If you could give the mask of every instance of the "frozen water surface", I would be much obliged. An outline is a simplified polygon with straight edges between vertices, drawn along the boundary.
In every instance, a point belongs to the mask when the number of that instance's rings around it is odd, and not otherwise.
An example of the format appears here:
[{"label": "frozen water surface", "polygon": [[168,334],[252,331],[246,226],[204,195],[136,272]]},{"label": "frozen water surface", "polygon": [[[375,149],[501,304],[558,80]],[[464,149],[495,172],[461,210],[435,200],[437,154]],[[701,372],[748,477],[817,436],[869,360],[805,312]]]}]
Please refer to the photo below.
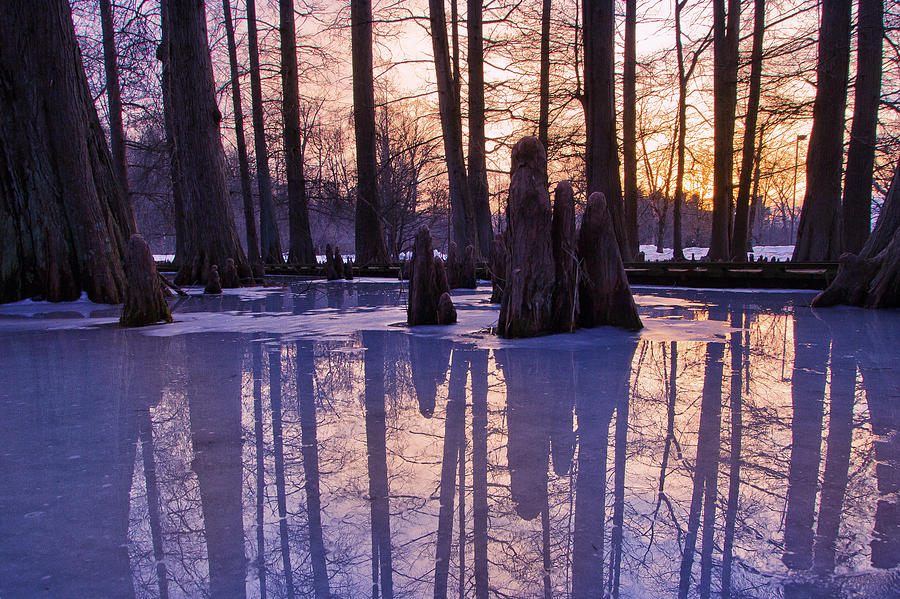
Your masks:
[{"label": "frozen water surface", "polygon": [[488,333],[498,310],[486,302],[487,290],[454,293],[461,323],[451,327],[405,328],[404,286],[390,281],[291,285],[172,300],[176,324],[124,331],[116,325],[117,308],[81,302],[52,305],[25,301],[0,309],[0,597],[342,597],[599,597],[616,592],[622,597],[717,596],[728,577],[735,597],[897,597],[900,592],[900,312],[848,309],[810,310],[808,293],[745,293],[635,288],[646,329],[638,335],[607,328],[521,341],[501,341]]}]

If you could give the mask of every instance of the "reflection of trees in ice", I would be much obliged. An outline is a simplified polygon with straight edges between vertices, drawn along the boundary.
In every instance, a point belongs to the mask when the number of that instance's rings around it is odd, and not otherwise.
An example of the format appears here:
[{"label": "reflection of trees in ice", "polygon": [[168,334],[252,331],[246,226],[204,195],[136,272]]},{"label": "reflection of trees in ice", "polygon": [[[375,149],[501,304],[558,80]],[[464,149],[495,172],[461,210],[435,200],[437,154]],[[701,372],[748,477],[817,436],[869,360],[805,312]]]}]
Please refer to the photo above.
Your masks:
[{"label": "reflection of trees in ice", "polygon": [[[716,342],[623,339],[585,350],[482,349],[399,332],[363,333],[347,341],[226,340],[222,336],[175,338],[156,350],[193,357],[185,365],[160,367],[159,399],[150,412],[153,427],[141,429],[132,482],[129,545],[137,596],[158,597],[163,574],[171,597],[205,595],[214,583],[209,555],[216,529],[234,528],[233,521],[211,520],[205,514],[204,485],[199,459],[196,395],[217,396],[211,418],[224,436],[240,437],[240,540],[246,560],[246,594],[261,597],[261,573],[268,597],[287,597],[289,578],[298,596],[370,596],[376,586],[380,596],[536,596],[665,596],[713,596],[729,581],[733,596],[790,595],[811,576],[843,594],[853,573],[896,566],[897,520],[895,507],[897,415],[891,400],[896,387],[878,344],[887,345],[896,331],[841,334],[840,316],[816,314],[802,307],[773,312],[735,303],[715,310],[693,309],[690,318],[729,320],[734,331]],[[280,387],[281,457],[274,439],[278,420],[271,385]],[[230,400],[242,426],[234,435],[226,432]],[[152,444],[156,478],[146,476],[145,452]],[[283,467],[283,520],[278,511],[281,462]],[[159,517],[150,518],[149,498],[157,495]],[[257,496],[262,481],[262,528],[258,527]],[[209,373],[238,372],[237,380],[201,373]],[[260,481],[256,458],[261,449],[264,467]],[[233,559],[239,549],[232,543],[224,559]]]}]

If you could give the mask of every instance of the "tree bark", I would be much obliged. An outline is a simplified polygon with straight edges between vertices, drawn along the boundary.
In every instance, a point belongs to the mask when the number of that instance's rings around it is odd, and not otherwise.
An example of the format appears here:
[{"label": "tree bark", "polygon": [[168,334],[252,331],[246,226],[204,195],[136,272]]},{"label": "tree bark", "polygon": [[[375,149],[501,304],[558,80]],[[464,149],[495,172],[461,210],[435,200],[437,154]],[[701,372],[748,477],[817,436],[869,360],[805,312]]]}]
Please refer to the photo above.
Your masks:
[{"label": "tree bark", "polygon": [[173,131],[183,192],[185,224],[185,255],[176,279],[178,285],[205,281],[210,265],[223,265],[229,256],[239,263],[247,262],[236,231],[226,182],[224,156],[220,128],[221,114],[217,108],[211,60],[207,39],[205,5],[189,0],[168,0],[168,17],[170,25],[171,92],[173,104]]},{"label": "tree bark", "polygon": [[626,262],[633,258],[625,224],[619,168],[615,113],[614,71],[615,25],[615,4],[613,0],[585,0],[583,4],[584,40],[584,101],[586,125],[586,152],[585,156],[587,193],[602,192],[608,200],[607,204],[621,255]]},{"label": "tree bark", "polygon": [[637,208],[638,190],[637,177],[636,130],[636,9],[637,0],[625,0],[625,25],[623,79],[623,106],[622,110],[623,130],[624,207],[625,227],[630,250],[629,259],[638,255],[639,251]]},{"label": "tree bark", "polygon": [[38,7],[26,0],[8,0],[0,4],[0,87],[0,177],[0,303],[38,296],[53,301],[76,300],[84,289],[93,302],[121,303],[125,280],[122,264],[127,239],[136,231],[131,206],[116,181],[115,170],[87,83],[75,37],[69,4],[63,0],[43,0]]},{"label": "tree bark", "polygon": [[371,0],[351,0],[352,61],[353,77],[354,119],[356,143],[357,187],[355,230],[356,264],[387,264],[388,257],[381,220],[377,183],[373,62],[372,8]]},{"label": "tree bark", "polygon": [[255,0],[247,0],[246,7],[247,12],[251,89],[252,116],[254,135],[254,149],[255,153],[259,199],[260,237],[260,254],[263,261],[268,264],[279,264],[284,262],[280,237],[275,218],[271,178],[268,159],[263,112]]},{"label": "tree bark", "polygon": [[121,95],[118,77],[117,58],[117,50],[115,42],[114,23],[112,8],[110,0],[99,0],[104,56],[104,65],[108,103],[110,138],[110,148],[117,179],[123,193],[127,199],[129,188],[127,174],[127,156],[125,148],[125,136],[123,123]]},{"label": "tree bark", "polygon": [[806,167],[806,187],[792,261],[813,261],[836,260],[840,252],[840,208],[843,154],[843,137],[849,65],[851,4],[845,0],[823,0],[819,33],[816,96],[813,111],[813,122],[808,149]]},{"label": "tree bark", "polygon": [[458,100],[459,96],[451,69],[444,5],[442,0],[429,0],[429,14],[438,92],[439,108],[448,174],[450,203],[452,240],[456,243],[457,251],[462,253],[467,245],[477,245],[474,211],[467,183],[465,164],[463,154],[460,105]]},{"label": "tree bark", "polygon": [[869,236],[871,225],[871,206],[877,122],[881,88],[883,20],[883,0],[860,0],[858,6],[858,37],[854,113],[851,128],[841,214],[842,248],[844,252],[859,253]]},{"label": "tree bark", "polygon": [[486,163],[484,73],[482,11],[482,0],[468,0],[467,11],[468,52],[467,59],[469,83],[468,88],[469,131],[468,158],[468,186],[473,208],[479,252],[484,259],[490,259],[493,234]]},{"label": "tree bark", "polygon": [[298,72],[293,0],[279,0],[280,18],[282,93],[284,129],[283,133],[288,189],[289,213],[289,254],[288,261],[293,264],[315,264],[316,259],[311,237],[303,159],[303,151],[300,135],[300,114]]},{"label": "tree bark", "polygon": [[247,246],[247,257],[251,263],[259,262],[259,243],[255,221],[247,151],[244,130],[244,117],[242,107],[235,37],[230,4],[230,0],[223,0],[223,9],[229,58],[232,93],[232,101],[234,113],[236,146],[237,147]]},{"label": "tree bark", "polygon": [[755,161],[754,161],[758,114],[760,101],[763,38],[765,29],[765,0],[754,0],[754,17],[753,46],[751,56],[750,86],[747,111],[745,122],[741,167],[730,255],[732,261],[743,262],[747,261],[747,251],[750,223],[750,210],[751,190]]},{"label": "tree bark", "polygon": [[707,258],[711,260],[725,260],[729,259],[733,197],[733,163],[735,114],[737,95],[737,78],[740,5],[739,0],[727,0],[727,17],[725,10],[725,0],[714,0],[714,80],[714,143],[713,204],[712,227],[709,252]]}]

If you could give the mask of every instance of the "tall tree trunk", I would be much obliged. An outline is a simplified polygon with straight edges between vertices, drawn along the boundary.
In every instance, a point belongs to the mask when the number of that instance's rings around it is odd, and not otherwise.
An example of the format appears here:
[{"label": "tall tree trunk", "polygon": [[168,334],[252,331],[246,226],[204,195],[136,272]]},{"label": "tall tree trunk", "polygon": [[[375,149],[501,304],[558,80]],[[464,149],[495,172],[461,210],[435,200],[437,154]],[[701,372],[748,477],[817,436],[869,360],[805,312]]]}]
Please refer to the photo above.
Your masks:
[{"label": "tall tree trunk", "polygon": [[624,209],[625,227],[632,257],[638,256],[639,244],[637,210],[638,189],[637,180],[636,127],[636,10],[637,0],[625,0],[625,26],[623,80],[623,102],[622,115],[623,127]]},{"label": "tall tree trunk", "polygon": [[122,106],[117,64],[117,51],[115,40],[113,11],[110,0],[99,0],[100,8],[107,96],[108,102],[110,137],[110,149],[117,179],[124,195],[128,198],[127,159],[122,112]]},{"label": "tall tree trunk", "polygon": [[259,259],[259,243],[256,230],[247,151],[244,130],[244,117],[242,107],[234,28],[231,13],[230,0],[223,0],[223,8],[229,57],[233,107],[234,111],[235,133],[238,156],[240,177],[247,245],[247,257],[251,263],[257,263]]},{"label": "tall tree trunk", "polygon": [[37,7],[28,0],[6,0],[0,4],[0,114],[0,251],[0,303],[38,296],[53,301],[76,300],[84,289],[93,302],[120,303],[123,298],[124,276],[122,264],[127,241],[136,230],[131,206],[116,181],[115,170],[91,96],[76,43],[69,4],[63,0],[46,0]]},{"label": "tall tree trunk", "polygon": [[712,227],[708,260],[727,260],[729,256],[733,200],[733,166],[735,111],[736,110],[740,0],[727,0],[727,17],[725,10],[726,0],[714,0],[714,80],[714,143],[713,204]]},{"label": "tall tree trunk", "polygon": [[176,150],[174,131],[174,105],[172,97],[171,76],[171,65],[170,22],[168,16],[168,0],[160,0],[161,41],[157,51],[157,58],[161,63],[162,70],[161,83],[161,93],[163,104],[166,145],[169,161],[169,175],[171,183],[173,203],[173,216],[175,235],[175,252],[173,264],[180,269],[184,261],[185,251],[185,236],[184,194]]},{"label": "tall tree trunk", "polygon": [[356,264],[387,264],[388,258],[380,212],[380,201],[378,194],[376,159],[375,100],[374,96],[372,10],[371,0],[351,0],[352,64],[353,76],[354,121],[356,142],[357,188],[355,230]]},{"label": "tall tree trunk", "polygon": [[247,261],[237,235],[226,181],[224,155],[220,128],[221,114],[217,108],[211,60],[207,39],[205,6],[192,0],[168,0],[168,18],[170,25],[171,90],[173,111],[173,129],[179,173],[182,183],[185,223],[185,255],[176,279],[177,284],[205,283],[209,267],[214,264],[223,266],[229,257],[239,264]]},{"label": "tall tree trunk", "polygon": [[439,108],[446,160],[448,170],[452,239],[456,244],[459,261],[463,259],[466,246],[470,245],[477,246],[474,211],[467,183],[465,164],[463,154],[460,105],[458,101],[459,95],[451,68],[447,34],[446,17],[443,0],[429,0],[429,14],[438,92]]},{"label": "tall tree trunk", "polygon": [[871,227],[871,204],[878,109],[880,101],[882,66],[883,0],[860,0],[858,6],[858,28],[857,65],[853,121],[852,121],[842,204],[842,251],[856,254],[860,251],[869,235]]},{"label": "tall tree trunk", "polygon": [[473,208],[479,249],[482,257],[486,260],[490,258],[493,235],[486,164],[484,77],[482,9],[482,0],[468,0],[467,9],[468,52],[467,57],[469,83],[468,88],[469,131],[468,160],[468,186]]},{"label": "tall tree trunk", "polygon": [[538,139],[547,151],[549,157],[549,106],[550,102],[549,93],[550,58],[550,32],[552,0],[542,0],[541,30],[540,65],[539,96],[539,110]]},{"label": "tall tree trunk", "polygon": [[677,126],[677,156],[676,179],[673,213],[673,259],[678,260],[684,260],[682,229],[682,209],[684,198],[684,184],[686,149],[687,90],[688,82],[697,63],[701,50],[696,50],[693,55],[690,67],[686,67],[682,40],[681,13],[688,0],[676,0],[674,7],[676,41],[676,51],[678,67],[678,79],[679,85]]},{"label": "tall tree trunk", "polygon": [[761,85],[761,74],[765,11],[765,0],[754,0],[754,25],[751,58],[750,88],[745,123],[741,167],[730,255],[732,261],[743,262],[747,260],[747,248],[749,235],[751,188],[755,163],[754,159]]},{"label": "tall tree trunk", "polygon": [[806,187],[793,257],[793,261],[811,261],[836,260],[840,253],[840,208],[843,154],[843,138],[849,65],[851,3],[844,0],[822,0],[819,34],[816,94],[813,111],[813,124],[808,147],[806,167]]},{"label": "tall tree trunk", "polygon": [[279,0],[281,47],[281,64],[284,131],[283,132],[289,207],[289,262],[293,264],[315,264],[316,260],[310,230],[308,206],[300,130],[300,114],[298,72],[293,0]]},{"label": "tall tree trunk", "polygon": [[586,125],[586,152],[585,156],[587,196],[596,191],[604,193],[623,261],[629,261],[633,258],[625,224],[621,183],[619,177],[618,145],[616,131],[614,82],[615,14],[615,0],[583,0],[584,42],[584,101]]},{"label": "tall tree trunk", "polygon": [[263,261],[268,264],[279,264],[284,262],[280,236],[275,219],[272,186],[269,166],[263,113],[257,27],[255,0],[247,0],[246,6],[247,14],[251,88],[252,117],[254,134],[254,142],[259,200],[260,236],[260,254]]}]

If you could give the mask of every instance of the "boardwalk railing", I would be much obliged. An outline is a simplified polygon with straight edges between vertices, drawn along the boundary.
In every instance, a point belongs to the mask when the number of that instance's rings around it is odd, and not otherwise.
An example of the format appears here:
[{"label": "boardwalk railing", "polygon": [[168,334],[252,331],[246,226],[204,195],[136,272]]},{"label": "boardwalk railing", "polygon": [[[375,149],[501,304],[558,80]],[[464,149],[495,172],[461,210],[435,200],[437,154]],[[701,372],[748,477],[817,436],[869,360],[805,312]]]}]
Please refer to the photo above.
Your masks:
[{"label": "boardwalk railing", "polygon": [[[837,270],[837,262],[758,262],[746,263],[684,261],[680,262],[631,262],[624,264],[630,284],[687,287],[724,288],[808,289],[821,291],[834,277]],[[325,278],[324,265],[312,266],[285,265],[267,265],[266,274],[309,278]],[[396,264],[386,266],[354,267],[354,276],[393,279],[399,279],[401,265]],[[477,275],[479,279],[489,279],[490,275],[485,265],[480,265]],[[162,273],[175,271],[169,262],[158,263],[158,268]]]}]

